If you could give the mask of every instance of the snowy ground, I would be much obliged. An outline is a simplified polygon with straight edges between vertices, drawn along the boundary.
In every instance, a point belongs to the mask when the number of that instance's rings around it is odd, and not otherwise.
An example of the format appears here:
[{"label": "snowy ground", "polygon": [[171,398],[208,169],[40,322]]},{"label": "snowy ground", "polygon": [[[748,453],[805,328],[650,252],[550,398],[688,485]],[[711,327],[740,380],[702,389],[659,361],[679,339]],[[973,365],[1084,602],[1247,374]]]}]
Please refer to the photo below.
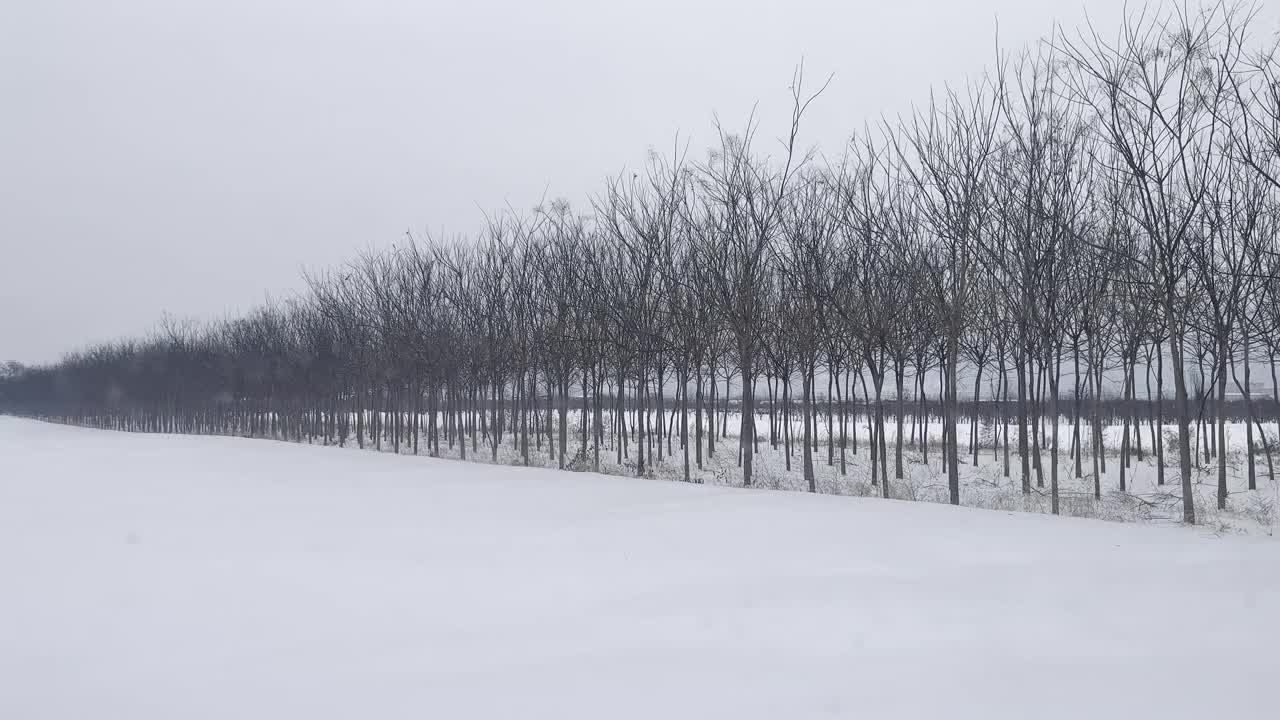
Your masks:
[{"label": "snowy ground", "polygon": [[[1121,493],[1119,482],[1123,427],[1105,426],[1100,478],[1101,499],[1095,499],[1092,457],[1088,426],[1081,429],[1085,438],[1081,477],[1077,477],[1070,451],[1071,425],[1065,418],[1060,425],[1062,448],[1058,459],[1062,515],[1127,522],[1181,523],[1183,513],[1176,446],[1177,425],[1163,426],[1166,484],[1160,486],[1149,426],[1142,426],[1142,460],[1132,459],[1126,474],[1126,489]],[[1217,508],[1217,460],[1197,455],[1192,480],[1198,523],[1219,534],[1255,534],[1275,536],[1280,508],[1280,466],[1275,480],[1269,475],[1266,456],[1258,439],[1255,454],[1257,489],[1247,489],[1245,426],[1239,422],[1226,424],[1229,497],[1225,511]],[[1016,447],[1010,454],[1010,475],[1004,475],[1003,449],[995,450],[995,423],[980,424],[978,465],[973,464],[969,422],[959,422],[961,505],[978,508],[1050,513],[1050,450],[1041,448],[1042,485],[1033,469],[1032,493],[1022,493]],[[849,424],[850,435],[842,473],[837,447],[829,455],[825,422],[819,422],[814,466],[817,491],[826,494],[879,497],[883,489],[872,484],[868,441],[869,427],[864,416],[857,424],[858,443],[853,442],[854,423]],[[949,496],[941,460],[942,423],[930,418],[928,455],[904,441],[904,478],[894,478],[895,423],[886,423],[889,451],[890,497],[897,499],[947,503]],[[757,417],[761,438],[755,459],[754,484],[760,488],[805,491],[800,440],[794,440],[790,471],[780,435],[776,451],[768,444],[768,416]],[[739,416],[731,413],[727,436],[718,440],[714,456],[706,457],[700,471],[691,458],[691,480],[704,484],[742,486],[742,472],[737,455]],[[683,480],[683,454],[675,433],[659,462],[656,444],[648,449],[646,476],[669,480]],[[602,473],[636,476],[635,444],[620,464],[610,435],[600,453]],[[580,459],[580,415],[570,412],[569,445],[572,469],[591,468],[590,458]],[[530,440],[530,465],[558,467],[544,435],[539,448]],[[497,464],[520,465],[524,460],[510,439],[505,441],[498,454]],[[476,451],[468,444],[468,460],[490,463],[491,451],[482,438]],[[441,455],[457,459],[460,449],[441,445]],[[802,436],[801,421],[793,421],[793,439]],[[1016,426],[1010,428],[1010,441],[1016,446]],[[391,443],[385,442],[382,450],[391,452]]]},{"label": "snowy ground", "polygon": [[806,718],[810,717],[977,718],[1273,718],[1280,705],[1274,682],[1280,663],[1280,545],[1265,536],[1221,536],[1203,528],[1151,527],[913,503],[725,488],[426,459],[230,438],[155,436],[94,431],[0,418],[0,718],[272,718]]}]

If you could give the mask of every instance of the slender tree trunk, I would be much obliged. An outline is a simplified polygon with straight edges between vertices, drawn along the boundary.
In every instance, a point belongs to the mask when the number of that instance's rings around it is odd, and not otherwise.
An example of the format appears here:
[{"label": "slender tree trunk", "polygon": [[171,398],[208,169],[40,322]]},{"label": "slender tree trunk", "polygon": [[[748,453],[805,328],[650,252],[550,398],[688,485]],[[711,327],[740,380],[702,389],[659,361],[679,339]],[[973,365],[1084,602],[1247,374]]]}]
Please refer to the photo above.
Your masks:
[{"label": "slender tree trunk", "polygon": [[1079,342],[1078,338],[1073,342],[1074,384],[1073,434],[1072,441],[1075,465],[1075,477],[1078,479],[1083,477],[1082,466],[1081,428],[1082,397],[1081,392],[1080,359]]},{"label": "slender tree trunk", "polygon": [[[741,366],[742,390],[742,405],[740,409],[741,420],[740,431],[740,446],[743,450],[743,477],[744,487],[752,486],[753,474],[754,416],[754,372],[753,359],[749,352],[742,352],[743,359]],[[726,418],[728,407],[726,392]]]},{"label": "slender tree trunk", "polygon": [[1010,460],[1009,423],[1008,407],[1009,395],[1009,384],[1007,376],[1007,369],[1003,353],[1000,358],[1001,398],[1000,413],[1003,459],[1003,476],[1007,478],[1011,475]]},{"label": "slender tree trunk", "polygon": [[826,398],[827,432],[827,463],[829,468],[834,465],[834,438],[833,415],[832,397],[834,378],[834,369],[832,364],[828,363],[827,369],[828,381],[828,390]]},{"label": "slender tree trunk", "polygon": [[1164,432],[1164,405],[1163,401],[1164,391],[1164,371],[1162,341],[1157,341],[1156,356],[1157,365],[1156,376],[1156,422],[1157,430],[1154,451],[1156,455],[1157,471],[1157,485],[1162,487],[1165,483]]},{"label": "slender tree trunk", "polygon": [[782,453],[788,474],[791,470],[791,372],[786,372],[777,380],[782,384]]},{"label": "slender tree trunk", "polygon": [[1227,480],[1226,423],[1225,411],[1228,363],[1229,363],[1227,334],[1224,330],[1220,335],[1218,345],[1218,404],[1216,416],[1217,422],[1217,438],[1216,442],[1218,465],[1218,476],[1217,499],[1219,510],[1225,510],[1228,495]]},{"label": "slender tree trunk", "polygon": [[1172,288],[1166,290],[1165,303],[1166,314],[1173,326],[1170,342],[1175,385],[1175,403],[1178,415],[1179,451],[1183,505],[1184,523],[1195,524],[1196,520],[1194,502],[1190,448],[1190,429],[1188,399],[1185,382],[1183,343],[1184,337],[1182,331],[1176,326],[1177,310]]},{"label": "slender tree trunk", "polygon": [[685,482],[690,482],[690,456],[688,438],[688,374],[687,365],[683,365],[680,371],[678,381],[680,385],[680,443],[683,454],[682,464],[683,468],[683,478]]},{"label": "slender tree trunk", "polygon": [[1126,474],[1129,466],[1130,434],[1130,414],[1124,406],[1129,402],[1133,390],[1132,385],[1132,375],[1128,358],[1122,358],[1122,371],[1124,375],[1124,383],[1121,401],[1121,411],[1123,426],[1121,445],[1121,454],[1119,462],[1119,488],[1121,492],[1127,492]]},{"label": "slender tree trunk", "polygon": [[[1256,470],[1254,454],[1255,448],[1253,431],[1255,418],[1251,396],[1250,377],[1250,363],[1251,351],[1250,340],[1247,333],[1245,333],[1243,349],[1244,359],[1244,384],[1241,390],[1242,398],[1246,407],[1246,449],[1247,489],[1256,491]],[[1235,373],[1233,360],[1233,378]]]},{"label": "slender tree trunk", "polygon": [[847,397],[847,392],[843,390],[847,385],[847,370],[843,377],[839,377],[839,370],[837,367],[837,373],[838,377],[836,385],[836,391],[838,395],[839,415],[839,428],[840,438],[839,442],[840,456],[840,472],[841,476],[845,476],[847,471],[846,454],[846,443],[847,437],[846,432],[847,428],[846,424],[847,412],[845,405],[845,400]]},{"label": "slender tree trunk", "polygon": [[703,427],[703,382],[700,362],[695,368],[695,454],[696,464],[699,470],[703,469],[703,449],[702,445]]},{"label": "slender tree trunk", "polygon": [[[956,424],[957,414],[958,341],[959,332],[958,319],[953,318],[947,339],[946,378],[946,430],[950,443],[946,446],[948,470],[948,486],[950,505],[960,505],[960,494],[958,470],[958,440]],[[957,312],[953,308],[951,312]]]},{"label": "slender tree trunk", "polygon": [[709,368],[709,373],[708,382],[710,390],[710,401],[707,408],[708,436],[707,454],[709,459],[714,456],[715,442],[717,427],[715,420],[715,414],[717,387],[715,381],[715,366],[713,362]]},{"label": "slender tree trunk", "polygon": [[896,398],[896,439],[895,462],[895,478],[901,481],[904,477],[903,462],[903,441],[905,416],[904,412],[905,378],[905,364],[895,364]]},{"label": "slender tree trunk", "polygon": [[1054,367],[1049,379],[1050,393],[1050,418],[1052,433],[1050,453],[1051,467],[1050,471],[1051,479],[1051,512],[1055,515],[1060,514],[1059,483],[1059,396],[1061,361],[1061,353],[1057,347],[1050,361]]},{"label": "slender tree trunk", "polygon": [[979,413],[981,389],[981,381],[984,367],[984,363],[980,361],[977,364],[975,381],[974,404],[972,416],[971,440],[972,464],[974,467],[978,467],[979,441],[978,433],[979,421]]},{"label": "slender tree trunk", "polygon": [[813,401],[814,365],[812,361],[808,361],[802,373],[802,382],[803,386],[802,409],[804,417],[803,430],[804,449],[803,454],[803,473],[809,492],[816,493],[816,481],[814,471],[814,450],[812,440],[814,432],[811,410]]},{"label": "slender tree trunk", "polygon": [[1029,450],[1027,441],[1028,419],[1026,366],[1030,356],[1021,348],[1015,358],[1015,370],[1017,381],[1017,397],[1018,411],[1017,415],[1018,435],[1018,450],[1020,462],[1022,493],[1028,495],[1031,491],[1031,482]]},{"label": "slender tree trunk", "polygon": [[763,411],[767,414],[769,431],[766,440],[771,449],[776,449],[776,397],[775,399],[776,386],[773,373],[772,368],[763,374],[766,382],[766,396],[768,400],[767,406]]}]

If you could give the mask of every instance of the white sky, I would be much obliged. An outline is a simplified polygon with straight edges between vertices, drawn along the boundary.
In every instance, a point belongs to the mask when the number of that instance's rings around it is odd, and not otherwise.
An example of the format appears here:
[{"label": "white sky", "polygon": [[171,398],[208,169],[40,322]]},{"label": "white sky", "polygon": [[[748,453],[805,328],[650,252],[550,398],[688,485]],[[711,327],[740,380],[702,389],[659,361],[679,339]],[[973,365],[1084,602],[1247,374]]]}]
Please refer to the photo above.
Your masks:
[{"label": "white sky", "polygon": [[[84,344],[147,331],[164,314],[213,318],[301,287],[300,270],[338,264],[362,249],[396,243],[407,229],[470,233],[479,226],[482,209],[533,207],[544,192],[582,204],[607,176],[641,160],[648,147],[668,148],[679,131],[699,157],[710,138],[713,114],[738,127],[760,100],[762,140],[782,133],[792,67],[803,55],[813,83],[834,72],[835,82],[814,108],[803,138],[834,154],[860,125],[927,99],[930,87],[981,72],[994,58],[997,17],[1003,46],[1018,47],[1049,31],[1055,19],[1074,26],[1088,11],[1103,28],[1114,28],[1121,10],[1115,0],[932,0],[852,1],[652,0],[605,3],[596,0],[428,2],[321,0],[43,0],[8,3],[0,12],[0,360],[47,361]],[[1274,32],[1276,12],[1268,9],[1259,31]]]}]

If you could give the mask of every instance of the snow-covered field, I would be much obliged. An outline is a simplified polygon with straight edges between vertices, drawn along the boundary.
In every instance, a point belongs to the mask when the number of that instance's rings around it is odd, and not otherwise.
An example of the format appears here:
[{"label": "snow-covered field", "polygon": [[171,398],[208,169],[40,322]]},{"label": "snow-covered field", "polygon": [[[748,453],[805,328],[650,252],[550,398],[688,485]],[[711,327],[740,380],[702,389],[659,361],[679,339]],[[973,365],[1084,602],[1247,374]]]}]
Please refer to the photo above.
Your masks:
[{"label": "snow-covered field", "polygon": [[507,467],[230,438],[135,435],[79,429],[0,417],[0,718],[165,718],[646,718],[1272,718],[1280,714],[1280,544],[1265,536],[1218,536],[1205,529],[1153,527],[915,503],[752,490]]},{"label": "snow-covered field", "polygon": [[[1119,480],[1123,427],[1105,426],[1097,500],[1088,427],[1081,428],[1085,440],[1079,478],[1070,450],[1072,426],[1064,417],[1060,424],[1059,477],[1062,515],[1127,522],[1181,523],[1183,517],[1176,425],[1163,426],[1166,484],[1160,486],[1150,426],[1141,427],[1141,460],[1134,458],[1126,472],[1126,489],[1121,492]],[[1217,460],[1197,452],[1191,478],[1198,523],[1218,534],[1275,534],[1280,506],[1280,476],[1273,480],[1262,444],[1255,438],[1256,490],[1247,489],[1246,428],[1241,422],[1226,424],[1228,507],[1217,509]],[[1017,447],[1010,452],[1010,474],[1003,472],[1003,449],[994,447],[999,426],[988,422],[979,426],[979,464],[972,465],[971,424],[959,422],[961,505],[995,510],[1050,513],[1050,450],[1040,448],[1041,474],[1032,471],[1031,493],[1022,492]],[[869,442],[870,428],[865,416],[850,424],[845,464],[842,472],[838,447],[828,450],[826,426],[819,421],[814,459],[815,488],[822,494],[880,497],[883,489],[872,483]],[[885,423],[889,452],[890,496],[896,499],[948,503],[949,497],[942,461],[942,423],[933,417],[928,424],[929,449],[927,456],[913,443],[903,440],[903,479],[894,478],[895,423]],[[756,417],[761,436],[754,464],[754,485],[765,489],[805,491],[800,440],[793,440],[789,471],[783,442],[779,434],[776,450],[769,443],[767,414]],[[727,437],[718,437],[715,456],[705,456],[702,470],[691,460],[691,480],[702,484],[742,486],[742,473],[737,452],[739,415],[729,415]],[[683,451],[675,432],[660,448],[652,442],[646,454],[646,475],[657,479],[682,480]],[[600,450],[600,472],[631,477],[637,475],[635,441],[630,442],[630,454],[619,463],[611,435]],[[568,440],[572,469],[590,469],[592,459],[580,457],[580,414],[570,412]],[[545,436],[530,440],[529,465],[551,468],[559,467]],[[497,453],[497,465],[524,465],[512,432]],[[466,460],[491,463],[493,459],[486,438],[474,450],[469,442]],[[443,457],[460,458],[460,447],[441,444]],[[801,421],[792,420],[792,437],[801,438]],[[382,451],[393,452],[391,440],[383,440]],[[1016,447],[1016,426],[1010,428],[1010,440]],[[407,443],[399,448],[402,454],[413,453]]]}]

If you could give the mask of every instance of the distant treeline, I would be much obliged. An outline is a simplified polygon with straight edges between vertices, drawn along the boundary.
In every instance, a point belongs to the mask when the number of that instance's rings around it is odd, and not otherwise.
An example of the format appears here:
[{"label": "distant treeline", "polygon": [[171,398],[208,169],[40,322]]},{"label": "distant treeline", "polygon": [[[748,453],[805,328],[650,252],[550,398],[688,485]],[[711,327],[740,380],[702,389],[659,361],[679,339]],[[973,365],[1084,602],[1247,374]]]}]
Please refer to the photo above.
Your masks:
[{"label": "distant treeline", "polygon": [[[860,417],[870,416],[872,467],[889,495],[887,425],[896,425],[893,479],[901,478],[905,421],[937,415],[946,431],[941,455],[951,502],[960,500],[958,420],[979,415],[1001,424],[1025,493],[1046,450],[1055,513],[1058,502],[1059,424],[1045,418],[1072,418],[1071,451],[1091,445],[1096,478],[1103,427],[1124,424],[1124,447],[1141,442],[1140,424],[1174,424],[1184,518],[1193,523],[1192,459],[1201,442],[1218,449],[1218,504],[1227,503],[1225,422],[1247,418],[1248,443],[1271,449],[1266,430],[1278,420],[1274,399],[1225,399],[1253,386],[1249,367],[1273,362],[1280,347],[1280,69],[1269,43],[1249,40],[1255,8],[1223,2],[1196,9],[1142,10],[1115,32],[1063,30],[1021,53],[1004,54],[982,79],[935,93],[908,116],[859,131],[838,153],[821,157],[798,143],[802,119],[820,94],[798,69],[791,85],[791,119],[777,152],[762,151],[754,121],[735,132],[719,125],[716,145],[698,160],[679,150],[607,181],[585,209],[554,201],[530,211],[492,214],[475,237],[417,238],[309,279],[309,293],[235,319],[199,326],[169,322],[154,336],[87,349],[51,366],[25,369],[0,380],[0,405],[8,412],[118,429],[247,434],[340,443],[401,443],[492,452],[511,437],[528,463],[530,438],[560,459],[598,467],[600,452],[632,452],[641,475],[655,462],[697,464],[716,449],[716,408],[735,411],[743,485],[751,485],[762,432],[755,417],[770,414],[769,441],[777,443],[778,418],[802,418],[803,475],[814,490],[813,457],[821,414],[842,456]],[[1104,375],[1122,378],[1120,398],[1104,400]],[[1163,433],[1156,433],[1158,472],[1164,481]]]}]

